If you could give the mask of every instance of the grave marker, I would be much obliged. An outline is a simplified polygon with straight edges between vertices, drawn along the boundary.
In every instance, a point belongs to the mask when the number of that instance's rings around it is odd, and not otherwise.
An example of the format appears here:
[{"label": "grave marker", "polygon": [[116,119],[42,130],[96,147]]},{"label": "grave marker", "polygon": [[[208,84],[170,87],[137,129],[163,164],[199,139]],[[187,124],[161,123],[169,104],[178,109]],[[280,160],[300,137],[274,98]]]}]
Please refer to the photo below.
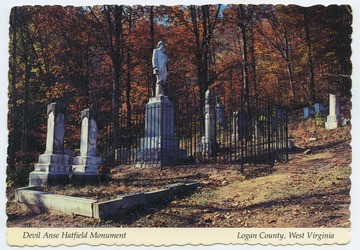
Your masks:
[{"label": "grave marker", "polygon": [[338,127],[338,123],[340,122],[340,113],[339,98],[336,96],[332,94],[330,94],[329,97],[329,115],[327,116],[327,120],[325,123],[325,128],[328,130],[334,129]]},{"label": "grave marker", "polygon": [[74,164],[72,167],[73,174],[71,179],[84,179],[88,180],[91,178],[95,177],[95,180],[99,180],[96,178],[101,175],[98,172],[98,166],[102,163],[102,159],[96,155],[97,141],[97,133],[98,133],[96,112],[94,110],[86,109],[81,112],[81,132],[80,151],[80,155],[74,158]]},{"label": "grave marker", "polygon": [[47,106],[47,116],[48,114],[47,128],[46,149],[44,153],[39,156],[38,163],[34,166],[34,171],[29,174],[29,186],[42,186],[68,182],[68,177],[71,167],[69,164],[69,156],[64,153],[64,143],[65,125],[66,107],[59,103],[52,103]]},{"label": "grave marker", "polygon": [[310,107],[306,107],[302,110],[304,111],[303,118],[303,119],[307,119],[314,114],[314,109]]},{"label": "grave marker", "polygon": [[205,94],[205,105],[204,109],[205,119],[205,135],[201,138],[200,147],[200,151],[203,153],[208,153],[212,154],[215,148],[216,143],[215,138],[215,105],[214,103],[215,97],[214,93],[210,90],[208,89]]},{"label": "grave marker", "polygon": [[320,104],[321,103],[316,103],[314,106],[315,110],[316,111],[314,112],[319,114],[324,112],[325,110],[325,109],[324,105]]}]

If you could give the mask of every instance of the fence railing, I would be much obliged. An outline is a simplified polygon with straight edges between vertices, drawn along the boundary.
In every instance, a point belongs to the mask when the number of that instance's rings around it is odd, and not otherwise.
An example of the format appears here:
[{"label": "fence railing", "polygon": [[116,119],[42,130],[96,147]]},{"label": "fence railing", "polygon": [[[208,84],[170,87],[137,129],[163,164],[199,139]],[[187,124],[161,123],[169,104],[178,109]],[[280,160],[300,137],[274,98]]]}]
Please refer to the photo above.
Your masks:
[{"label": "fence railing", "polygon": [[[144,110],[133,112],[131,117],[120,114],[120,146],[115,153],[115,159],[118,164],[135,164],[146,165],[151,164],[166,165],[212,163],[229,164],[238,164],[242,166],[246,163],[263,164],[270,164],[276,161],[287,161],[288,154],[287,111],[283,108],[267,100],[243,95],[215,96],[203,102],[197,101],[188,101],[179,105],[167,104],[157,106],[148,104]],[[201,109],[199,103],[203,103]]]}]

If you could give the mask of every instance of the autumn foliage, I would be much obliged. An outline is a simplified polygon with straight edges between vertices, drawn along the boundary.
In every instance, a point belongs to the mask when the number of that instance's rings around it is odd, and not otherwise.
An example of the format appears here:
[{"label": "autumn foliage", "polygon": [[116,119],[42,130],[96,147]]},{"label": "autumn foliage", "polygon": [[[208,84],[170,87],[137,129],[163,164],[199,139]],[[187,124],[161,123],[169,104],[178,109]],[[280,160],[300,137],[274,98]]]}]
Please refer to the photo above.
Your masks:
[{"label": "autumn foliage", "polygon": [[341,96],[351,96],[351,53],[352,15],[350,6],[340,5],[303,7],[292,5],[215,5],[193,6],[125,6],[106,5],[93,7],[53,6],[19,6],[12,9],[10,16],[9,70],[9,110],[8,117],[9,139],[9,170],[14,169],[18,166],[29,166],[45,148],[46,124],[46,106],[53,101],[61,101],[67,104],[66,137],[66,148],[79,148],[80,128],[80,111],[86,108],[93,108],[100,111],[99,128],[99,149],[101,154],[108,154],[118,145],[120,112],[125,112],[129,122],[136,110],[143,107],[153,92],[154,85],[151,62],[152,51],[159,40],[164,40],[168,46],[167,52],[170,59],[170,73],[165,92],[175,103],[182,103],[188,99],[201,100],[209,87],[226,96],[236,92],[273,100],[289,109],[302,107],[318,102],[327,103],[328,94],[332,93]]}]

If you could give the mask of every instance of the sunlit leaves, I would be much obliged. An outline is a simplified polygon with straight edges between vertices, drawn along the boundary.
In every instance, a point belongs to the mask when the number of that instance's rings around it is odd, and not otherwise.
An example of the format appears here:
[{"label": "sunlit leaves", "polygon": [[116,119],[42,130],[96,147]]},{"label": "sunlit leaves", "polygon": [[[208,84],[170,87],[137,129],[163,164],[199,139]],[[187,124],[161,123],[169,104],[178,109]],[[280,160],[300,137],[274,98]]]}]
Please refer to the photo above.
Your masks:
[{"label": "sunlit leaves", "polygon": [[[104,116],[99,134],[108,137],[110,122],[117,109],[127,111],[128,107],[125,103],[129,99],[132,108],[142,108],[152,93],[153,79],[151,61],[152,51],[159,40],[164,40],[168,45],[167,53],[170,59],[170,76],[164,92],[175,102],[185,102],[191,97],[195,100],[199,99],[208,87],[224,95],[244,91],[244,65],[248,67],[250,94],[272,99],[289,107],[308,105],[309,95],[309,53],[305,34],[303,8],[293,5],[240,5],[221,5],[193,6],[125,6],[102,5],[93,7],[55,6],[19,6],[17,18],[17,38],[14,42],[14,27],[10,24],[10,53],[14,43],[17,45],[16,58],[10,58],[10,63],[15,62],[15,92],[9,91],[9,99],[14,98],[15,103],[9,102],[9,115],[14,113],[13,105],[18,106],[19,120],[24,124],[23,113],[28,112],[28,118],[36,117],[34,124],[29,124],[28,130],[38,132],[39,128],[45,129],[46,114],[41,111],[36,111],[35,107],[44,107],[52,101],[62,100],[67,102],[70,122],[76,128],[75,119],[81,110],[89,107],[99,109]],[[311,43],[311,58],[314,64],[314,74],[316,99],[326,104],[328,92],[349,96],[351,88],[351,48],[352,18],[350,6],[323,6],[317,5],[307,9],[309,20],[309,36]],[[243,56],[244,50],[241,30],[246,32],[248,57],[246,63]],[[118,96],[113,100],[114,83],[118,89]],[[131,64],[126,63],[125,59],[130,52]],[[127,72],[131,72],[131,79],[127,86]],[[25,95],[28,99],[29,111],[25,107]],[[34,144],[42,144],[40,137]],[[30,68],[26,74],[26,65]],[[13,76],[9,74],[10,83]],[[15,125],[9,122],[11,128]]]}]

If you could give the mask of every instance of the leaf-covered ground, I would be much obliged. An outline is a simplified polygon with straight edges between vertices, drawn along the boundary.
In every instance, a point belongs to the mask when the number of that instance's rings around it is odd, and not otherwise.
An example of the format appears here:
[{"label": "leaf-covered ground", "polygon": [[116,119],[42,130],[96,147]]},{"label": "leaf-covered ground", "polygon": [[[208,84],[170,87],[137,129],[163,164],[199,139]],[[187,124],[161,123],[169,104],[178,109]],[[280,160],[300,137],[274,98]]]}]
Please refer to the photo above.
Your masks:
[{"label": "leaf-covered ground", "polygon": [[289,135],[295,140],[296,150],[290,153],[288,162],[278,163],[271,167],[267,166],[246,166],[244,175],[240,174],[236,166],[202,165],[140,169],[127,166],[119,166],[113,169],[111,173],[112,178],[110,182],[95,186],[75,187],[69,186],[52,188],[52,192],[104,200],[114,198],[118,194],[159,189],[170,183],[193,181],[197,181],[201,184],[198,191],[186,197],[178,197],[167,202],[140,207],[121,211],[112,218],[100,221],[95,219],[52,212],[37,214],[21,210],[19,205],[14,200],[14,189],[7,188],[7,213],[8,217],[7,226],[12,227],[168,227],[350,227],[350,188],[351,160],[350,133],[351,127],[347,126],[328,131],[319,126],[325,120],[320,117],[304,121],[292,122],[289,127]]}]

